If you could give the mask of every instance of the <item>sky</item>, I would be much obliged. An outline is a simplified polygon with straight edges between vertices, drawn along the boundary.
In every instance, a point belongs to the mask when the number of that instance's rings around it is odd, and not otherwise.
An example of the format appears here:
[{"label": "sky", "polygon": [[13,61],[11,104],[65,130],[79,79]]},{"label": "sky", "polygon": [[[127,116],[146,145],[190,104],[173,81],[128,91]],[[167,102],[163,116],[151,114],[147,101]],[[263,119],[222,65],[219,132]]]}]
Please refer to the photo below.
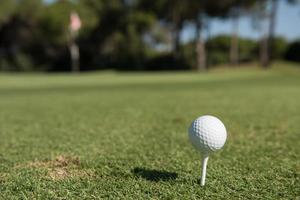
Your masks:
[{"label": "sky", "polygon": [[[277,18],[277,24],[275,32],[277,36],[282,36],[291,41],[300,38],[300,5],[292,5],[288,4],[284,1],[279,1],[279,4]],[[210,35],[227,34],[231,33],[232,22],[229,20],[219,20],[213,19],[215,20],[211,20],[210,29]],[[259,36],[259,32],[253,29],[251,23],[251,19],[245,17],[240,20],[239,25],[239,34],[243,37],[257,39]],[[187,41],[194,37],[194,31],[192,27],[188,26],[182,33],[183,41]]]}]

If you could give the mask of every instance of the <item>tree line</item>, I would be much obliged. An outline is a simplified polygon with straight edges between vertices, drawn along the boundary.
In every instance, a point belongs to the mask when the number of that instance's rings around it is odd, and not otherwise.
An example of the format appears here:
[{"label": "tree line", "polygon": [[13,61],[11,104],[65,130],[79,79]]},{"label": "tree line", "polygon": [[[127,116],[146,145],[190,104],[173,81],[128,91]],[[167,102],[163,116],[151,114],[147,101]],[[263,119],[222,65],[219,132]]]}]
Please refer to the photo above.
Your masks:
[{"label": "tree line", "polygon": [[[11,0],[7,1],[0,1],[0,71],[71,71],[70,53],[68,47],[73,39],[68,28],[70,21],[70,13],[76,11],[80,16],[83,26],[76,39],[80,52],[80,70],[114,69],[125,70],[153,70],[192,69],[203,71],[216,64],[229,63],[236,66],[241,62],[258,60],[263,67],[269,67],[273,59],[279,59],[286,58],[292,60],[299,61],[299,56],[295,54],[295,49],[299,48],[299,42],[295,42],[289,45],[284,39],[275,37],[276,19],[279,0],[185,0],[156,0],[152,1],[146,0],[57,0],[50,3],[42,0]],[[209,31],[210,20],[216,18],[232,21],[232,34],[227,36],[205,37]],[[242,16],[252,18],[253,28],[260,32],[260,41],[240,38],[238,34],[239,20]],[[195,31],[193,40],[184,43],[181,34],[187,24],[193,27]],[[298,0],[281,0],[295,5]]]}]

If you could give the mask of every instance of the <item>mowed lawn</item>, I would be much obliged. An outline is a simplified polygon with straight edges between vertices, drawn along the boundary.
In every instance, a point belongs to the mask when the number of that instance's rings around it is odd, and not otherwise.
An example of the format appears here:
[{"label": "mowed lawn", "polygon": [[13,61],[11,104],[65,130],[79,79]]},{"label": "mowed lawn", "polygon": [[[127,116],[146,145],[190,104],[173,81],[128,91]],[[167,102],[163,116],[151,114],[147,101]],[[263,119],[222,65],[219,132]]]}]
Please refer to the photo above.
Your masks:
[{"label": "mowed lawn", "polygon": [[[249,68],[219,69],[204,74],[187,72],[139,73],[98,72],[77,75],[63,74],[0,74],[0,199],[229,199],[300,199],[300,67],[278,62],[271,70]],[[223,121],[228,131],[228,139],[223,149],[211,155],[208,164],[206,186],[201,188],[199,182],[201,163],[199,154],[193,149],[188,140],[187,130],[192,120],[203,114],[215,115]]]}]

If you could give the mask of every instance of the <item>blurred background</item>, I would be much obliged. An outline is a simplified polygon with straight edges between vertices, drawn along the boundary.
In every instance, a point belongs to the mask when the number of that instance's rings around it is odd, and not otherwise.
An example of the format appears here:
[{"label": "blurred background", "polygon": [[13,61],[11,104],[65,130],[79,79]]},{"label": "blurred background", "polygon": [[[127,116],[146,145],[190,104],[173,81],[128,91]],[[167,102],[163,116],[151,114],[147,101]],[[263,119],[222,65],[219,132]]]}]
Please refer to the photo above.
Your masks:
[{"label": "blurred background", "polygon": [[249,63],[255,63],[266,68],[271,66],[273,60],[282,60],[300,62],[300,5],[298,0],[205,0],[156,0],[152,1],[146,0],[0,0],[0,71],[43,71],[47,72],[60,71],[73,72],[108,69],[125,70],[197,70],[202,71],[219,66],[240,66]]},{"label": "blurred background", "polygon": [[[0,199],[210,199],[300,199],[300,144],[300,0],[0,0]],[[207,185],[205,189],[199,188],[200,162],[199,156],[189,143],[187,130],[192,120],[203,114],[218,116],[224,123],[228,132],[228,139],[223,150],[213,155],[208,165]]]}]

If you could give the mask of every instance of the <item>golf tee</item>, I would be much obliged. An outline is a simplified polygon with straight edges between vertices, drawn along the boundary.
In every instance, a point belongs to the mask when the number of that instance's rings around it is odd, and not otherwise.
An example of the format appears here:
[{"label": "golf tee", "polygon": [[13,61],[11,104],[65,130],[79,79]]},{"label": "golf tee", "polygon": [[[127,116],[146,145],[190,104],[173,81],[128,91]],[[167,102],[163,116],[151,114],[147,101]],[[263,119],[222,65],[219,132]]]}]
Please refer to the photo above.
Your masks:
[{"label": "golf tee", "polygon": [[202,157],[202,167],[201,182],[201,186],[204,186],[205,184],[206,172],[207,164],[209,156],[204,154]]}]

